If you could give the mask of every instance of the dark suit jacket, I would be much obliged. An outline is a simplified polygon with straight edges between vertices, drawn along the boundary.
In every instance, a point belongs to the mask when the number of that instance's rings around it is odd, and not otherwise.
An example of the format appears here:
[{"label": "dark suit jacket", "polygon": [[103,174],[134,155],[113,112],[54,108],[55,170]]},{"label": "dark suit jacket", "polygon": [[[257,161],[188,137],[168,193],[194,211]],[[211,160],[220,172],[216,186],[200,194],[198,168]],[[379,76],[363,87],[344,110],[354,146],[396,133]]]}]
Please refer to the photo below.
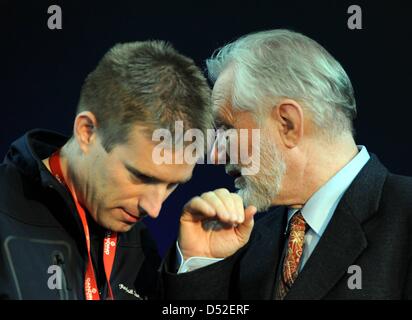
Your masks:
[{"label": "dark suit jacket", "polygon": [[[328,226],[315,249],[299,275],[285,299],[412,299],[412,178],[391,174],[373,155],[355,179],[342,198]],[[166,288],[166,297],[177,299],[274,299],[275,280],[285,243],[286,207],[279,207],[268,213],[257,221],[248,245],[229,258],[204,268],[184,274],[177,275],[172,272],[167,264],[163,266],[163,282]],[[361,289],[349,289],[348,282],[353,275],[347,271],[352,264],[361,267]]]}]

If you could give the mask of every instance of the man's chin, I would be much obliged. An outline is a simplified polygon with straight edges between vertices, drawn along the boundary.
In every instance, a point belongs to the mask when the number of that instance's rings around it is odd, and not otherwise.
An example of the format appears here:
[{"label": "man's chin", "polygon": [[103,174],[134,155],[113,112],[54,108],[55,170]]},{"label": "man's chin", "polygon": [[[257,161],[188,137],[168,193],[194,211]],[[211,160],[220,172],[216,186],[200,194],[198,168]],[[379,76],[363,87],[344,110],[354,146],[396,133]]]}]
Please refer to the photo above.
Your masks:
[{"label": "man's chin", "polygon": [[114,221],[110,223],[106,229],[113,231],[113,232],[124,233],[129,231],[134,227],[135,223],[131,223],[120,221]]},{"label": "man's chin", "polygon": [[260,212],[267,211],[272,205],[270,201],[270,197],[265,197],[259,194],[254,194],[253,190],[252,193],[248,188],[238,189],[237,194],[242,198],[245,207],[252,205],[256,207],[258,212]]}]

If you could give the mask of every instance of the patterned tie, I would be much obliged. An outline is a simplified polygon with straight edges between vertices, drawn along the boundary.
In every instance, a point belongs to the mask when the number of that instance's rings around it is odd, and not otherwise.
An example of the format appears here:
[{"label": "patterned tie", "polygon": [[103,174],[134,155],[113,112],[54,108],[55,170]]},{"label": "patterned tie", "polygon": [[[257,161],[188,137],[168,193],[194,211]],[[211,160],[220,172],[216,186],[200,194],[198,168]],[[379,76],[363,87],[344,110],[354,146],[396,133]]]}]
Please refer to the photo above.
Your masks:
[{"label": "patterned tie", "polygon": [[279,284],[277,288],[276,295],[275,299],[279,300],[283,300],[293,284],[298,274],[299,265],[302,254],[304,242],[304,238],[306,229],[306,223],[300,211],[297,211],[294,215],[290,221],[289,226],[290,231],[286,254],[285,255],[282,272],[281,273]]}]

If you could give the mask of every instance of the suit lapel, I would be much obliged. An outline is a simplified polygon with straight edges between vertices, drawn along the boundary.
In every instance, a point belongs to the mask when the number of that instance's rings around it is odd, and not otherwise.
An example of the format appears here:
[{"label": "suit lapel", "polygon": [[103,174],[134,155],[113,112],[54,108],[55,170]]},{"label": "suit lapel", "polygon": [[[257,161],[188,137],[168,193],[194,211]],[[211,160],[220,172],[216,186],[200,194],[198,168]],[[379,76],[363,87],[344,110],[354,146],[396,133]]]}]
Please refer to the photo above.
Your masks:
[{"label": "suit lapel", "polygon": [[322,299],[347,272],[349,266],[353,264],[367,246],[367,241],[362,226],[363,221],[369,219],[377,210],[381,196],[382,189],[387,175],[387,170],[380,163],[373,154],[371,158],[355,179],[342,198],[329,224],[314,251],[302,270],[292,287],[284,299]]},{"label": "suit lapel", "polygon": [[362,229],[359,223],[348,211],[343,204],[335,213],[328,227],[317,246],[285,298],[286,299],[322,299],[347,271],[350,266],[368,245]]}]

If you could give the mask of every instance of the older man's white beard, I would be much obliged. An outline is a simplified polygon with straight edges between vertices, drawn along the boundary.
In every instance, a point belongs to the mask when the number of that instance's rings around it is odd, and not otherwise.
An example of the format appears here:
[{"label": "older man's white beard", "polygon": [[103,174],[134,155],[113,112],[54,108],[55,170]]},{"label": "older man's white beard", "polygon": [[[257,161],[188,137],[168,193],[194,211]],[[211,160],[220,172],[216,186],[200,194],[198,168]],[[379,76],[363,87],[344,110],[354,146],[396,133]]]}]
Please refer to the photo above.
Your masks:
[{"label": "older man's white beard", "polygon": [[[237,193],[241,196],[244,202],[245,206],[254,205],[258,211],[265,211],[271,207],[273,201],[279,193],[283,176],[284,176],[286,169],[286,165],[279,151],[274,148],[273,143],[268,143],[265,138],[261,145],[260,160],[260,169],[257,174],[248,176],[243,176],[237,179],[235,185],[239,190]],[[239,167],[228,164],[229,167],[235,167],[239,170]]]}]

